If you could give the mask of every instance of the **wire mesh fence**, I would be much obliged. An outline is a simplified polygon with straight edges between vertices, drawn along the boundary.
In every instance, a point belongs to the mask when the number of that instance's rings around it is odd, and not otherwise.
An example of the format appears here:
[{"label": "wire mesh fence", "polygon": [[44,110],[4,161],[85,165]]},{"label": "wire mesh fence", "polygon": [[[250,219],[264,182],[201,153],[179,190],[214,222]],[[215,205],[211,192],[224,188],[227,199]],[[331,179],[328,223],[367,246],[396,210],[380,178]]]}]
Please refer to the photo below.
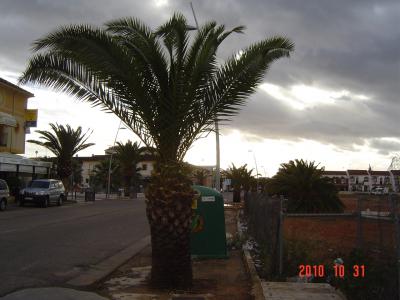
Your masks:
[{"label": "wire mesh fence", "polygon": [[[399,198],[397,194],[379,195],[353,194],[343,201],[345,205],[345,212],[340,214],[319,214],[287,213],[285,209],[285,201],[281,198],[271,198],[264,194],[248,193],[245,197],[245,214],[247,218],[249,234],[262,246],[265,254],[264,261],[265,265],[264,274],[267,279],[282,276],[295,276],[298,272],[299,265],[332,265],[334,260],[340,257],[344,257],[348,260],[357,259],[361,263],[376,269],[371,271],[376,273],[375,283],[369,283],[373,286],[380,280],[384,280],[381,284],[389,286],[380,292],[383,300],[389,289],[392,296],[398,292],[398,262],[400,257]],[[379,276],[379,272],[385,272]]]}]

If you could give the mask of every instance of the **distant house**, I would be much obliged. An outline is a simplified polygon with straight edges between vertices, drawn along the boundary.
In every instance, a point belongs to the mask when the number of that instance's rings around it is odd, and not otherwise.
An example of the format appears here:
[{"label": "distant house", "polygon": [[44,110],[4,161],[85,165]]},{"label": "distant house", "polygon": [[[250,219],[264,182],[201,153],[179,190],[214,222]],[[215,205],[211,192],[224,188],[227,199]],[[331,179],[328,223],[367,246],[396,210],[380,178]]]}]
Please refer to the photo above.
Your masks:
[{"label": "distant house", "polygon": [[96,165],[100,164],[102,161],[107,160],[109,159],[109,155],[91,155],[93,156],[85,157],[74,157],[74,161],[75,160],[81,163],[82,175],[82,181],[83,185],[89,185],[90,181],[90,177],[92,176]]},{"label": "distant house", "polygon": [[400,170],[393,170],[389,171],[391,175],[391,181],[392,187],[394,192],[400,192]]},{"label": "distant house", "polygon": [[[94,174],[95,167],[103,161],[109,162],[112,154],[112,149],[105,149],[106,154],[102,155],[94,155],[87,157],[75,157],[74,159],[80,162],[82,170],[82,180],[84,185],[90,184],[90,179]],[[149,151],[144,150],[144,152],[141,161],[137,163],[136,167],[140,169],[138,172],[140,174],[142,183],[142,189],[146,185],[150,178],[152,172],[154,168],[155,160],[154,155]],[[113,156],[113,161],[115,158]]]},{"label": "distant house", "polygon": [[369,191],[372,191],[372,189],[379,187],[387,188],[392,187],[391,173],[388,171],[376,171],[370,170],[368,171],[370,179],[369,184]]},{"label": "distant house", "polygon": [[348,176],[346,172],[347,171],[333,171],[325,170],[322,176],[325,177],[330,178],[332,183],[335,185],[338,191],[348,191],[349,186],[348,185]]},{"label": "distant house", "polygon": [[369,190],[370,182],[369,174],[367,170],[347,170],[348,182],[348,191],[359,192],[368,192]]}]

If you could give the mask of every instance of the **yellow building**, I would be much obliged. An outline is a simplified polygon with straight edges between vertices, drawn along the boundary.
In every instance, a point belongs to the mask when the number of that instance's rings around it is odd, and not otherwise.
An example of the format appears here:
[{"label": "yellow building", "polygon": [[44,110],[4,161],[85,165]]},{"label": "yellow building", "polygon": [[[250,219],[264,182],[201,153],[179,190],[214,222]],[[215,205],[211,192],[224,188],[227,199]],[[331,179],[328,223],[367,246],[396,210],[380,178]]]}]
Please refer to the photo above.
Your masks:
[{"label": "yellow building", "polygon": [[48,177],[52,164],[49,162],[39,161],[27,158],[16,154],[24,154],[25,150],[25,136],[30,127],[36,127],[37,117],[37,110],[31,110],[27,109],[27,104],[28,98],[33,97],[33,94],[1,78],[0,79],[0,178],[6,180],[9,186],[12,195],[17,195],[19,188],[24,187],[31,179]]},{"label": "yellow building", "polygon": [[26,124],[27,104],[28,98],[33,97],[33,94],[1,78],[0,79],[0,152],[6,152],[16,154],[23,154],[25,151],[25,140]]}]

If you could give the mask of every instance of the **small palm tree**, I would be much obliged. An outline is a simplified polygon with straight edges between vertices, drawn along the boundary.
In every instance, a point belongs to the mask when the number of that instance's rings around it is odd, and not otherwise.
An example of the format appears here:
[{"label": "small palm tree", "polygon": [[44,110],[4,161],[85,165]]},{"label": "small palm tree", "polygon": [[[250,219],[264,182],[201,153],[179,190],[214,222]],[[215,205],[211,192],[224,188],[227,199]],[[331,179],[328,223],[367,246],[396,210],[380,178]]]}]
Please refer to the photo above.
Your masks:
[{"label": "small palm tree", "polygon": [[[100,189],[104,191],[107,189],[108,180],[109,164],[109,160],[101,160],[100,163],[96,164],[94,167],[90,176],[90,181],[93,186],[97,189]],[[111,166],[111,175],[113,179],[111,182],[110,190],[115,191],[118,187],[118,183],[120,180],[118,169],[118,166],[116,161],[112,161]]]},{"label": "small palm tree", "polygon": [[69,125],[64,126],[62,125],[50,123],[51,131],[37,130],[36,132],[40,134],[40,140],[28,140],[27,142],[39,145],[44,147],[51,151],[56,156],[57,173],[58,177],[62,180],[68,191],[69,188],[69,177],[73,171],[72,159],[75,154],[95,144],[93,143],[86,143],[90,136],[89,130],[83,133],[80,126],[75,130]]},{"label": "small palm tree", "polygon": [[331,183],[330,179],[322,176],[324,168],[320,168],[314,163],[296,159],[283,164],[276,175],[271,179],[269,187],[272,193],[284,195],[288,197],[288,212],[309,213],[336,212],[342,212],[344,205],[340,200],[335,186]]},{"label": "small palm tree", "polygon": [[114,147],[115,152],[115,157],[118,164],[118,168],[120,172],[124,182],[125,195],[129,197],[130,186],[131,188],[132,184],[136,187],[140,178],[140,174],[138,173],[141,169],[137,167],[137,163],[141,161],[143,150],[138,142],[132,143],[129,139],[125,144],[118,142],[117,143],[116,147]]},{"label": "small palm tree", "polygon": [[254,178],[252,175],[253,169],[249,170],[247,170],[247,164],[237,168],[232,162],[232,166],[229,169],[224,172],[226,174],[224,174],[226,178],[231,179],[231,184],[233,187],[233,202],[240,202],[240,194],[242,190],[242,189],[247,192],[249,191],[254,182]]},{"label": "small palm tree", "polygon": [[207,177],[207,172],[204,170],[197,170],[193,173],[193,177],[196,179],[196,183],[200,185],[204,185],[204,183]]},{"label": "small palm tree", "polygon": [[217,51],[222,42],[233,33],[243,33],[244,27],[240,26],[227,31],[215,22],[209,22],[202,26],[190,37],[189,27],[184,16],[178,13],[154,31],[136,18],[126,18],[108,22],[102,28],[86,25],[74,25],[61,28],[36,41],[34,47],[35,55],[31,58],[28,66],[20,79],[20,83],[33,83],[52,88],[73,96],[80,100],[89,102],[117,115],[141,140],[145,146],[157,148],[158,164],[146,191],[146,209],[152,236],[152,260],[151,281],[155,286],[178,287],[189,287],[192,283],[192,274],[190,250],[191,218],[192,214],[191,204],[195,194],[182,161],[193,142],[211,131],[215,122],[228,121],[245,104],[248,97],[255,92],[272,62],[283,57],[287,57],[294,47],[292,41],[280,36],[265,39],[243,49],[241,56],[235,54],[222,64],[217,62]]}]

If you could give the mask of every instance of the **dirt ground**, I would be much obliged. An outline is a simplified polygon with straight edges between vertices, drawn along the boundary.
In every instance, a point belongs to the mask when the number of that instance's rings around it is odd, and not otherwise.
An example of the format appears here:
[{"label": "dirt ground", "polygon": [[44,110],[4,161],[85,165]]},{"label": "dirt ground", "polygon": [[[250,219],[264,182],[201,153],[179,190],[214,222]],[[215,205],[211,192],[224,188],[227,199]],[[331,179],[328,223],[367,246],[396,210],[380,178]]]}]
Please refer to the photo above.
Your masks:
[{"label": "dirt ground", "polygon": [[[99,294],[116,300],[145,299],[175,299],[212,299],[225,300],[238,299],[249,300],[254,298],[250,294],[250,279],[243,265],[242,254],[241,250],[231,249],[228,248],[229,259],[205,259],[193,261],[193,275],[194,277],[192,289],[187,291],[180,291],[160,290],[152,288],[148,285],[148,277],[150,272],[151,260],[151,247],[149,246],[143,250],[129,261],[118,269],[108,277],[94,287]],[[237,230],[236,225],[237,208],[225,208],[225,214],[226,232],[235,236]]]}]

